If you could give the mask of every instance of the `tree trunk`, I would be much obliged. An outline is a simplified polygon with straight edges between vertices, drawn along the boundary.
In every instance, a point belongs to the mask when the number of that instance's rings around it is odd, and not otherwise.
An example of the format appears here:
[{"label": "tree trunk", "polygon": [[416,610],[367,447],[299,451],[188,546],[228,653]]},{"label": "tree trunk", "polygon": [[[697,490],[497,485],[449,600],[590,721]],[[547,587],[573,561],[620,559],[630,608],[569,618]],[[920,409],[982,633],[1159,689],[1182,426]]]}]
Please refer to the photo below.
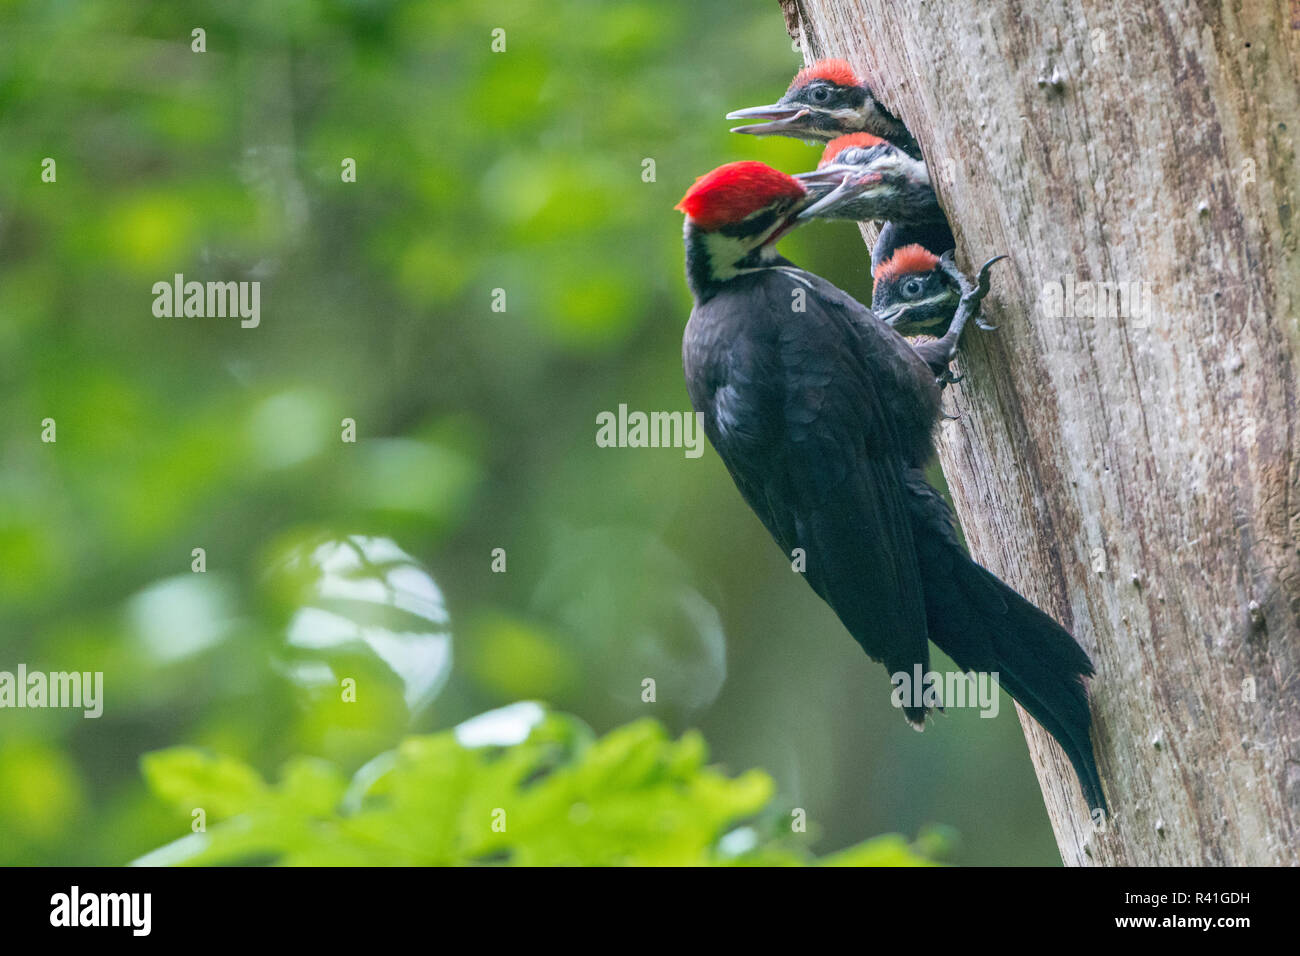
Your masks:
[{"label": "tree trunk", "polygon": [[[1091,686],[1098,759],[1114,817],[1102,829],[1092,828],[1070,766],[1048,735],[1020,713],[1060,849],[1067,864],[1295,864],[1300,838],[1300,456],[1297,451],[1297,306],[1300,302],[1295,132],[1300,128],[1300,4],[1294,0],[1150,0],[1142,5],[1063,0],[1022,15],[1019,1],[782,0],[788,23],[808,59],[846,57],[920,141],[956,236],[959,262],[968,267],[1003,252],[985,312],[998,332],[968,331],[958,363],[966,378],[945,400],[960,419],[943,423],[939,454],[973,556],[1060,620],[1088,650],[1098,670]],[[1096,283],[1132,283],[1116,304]]]}]

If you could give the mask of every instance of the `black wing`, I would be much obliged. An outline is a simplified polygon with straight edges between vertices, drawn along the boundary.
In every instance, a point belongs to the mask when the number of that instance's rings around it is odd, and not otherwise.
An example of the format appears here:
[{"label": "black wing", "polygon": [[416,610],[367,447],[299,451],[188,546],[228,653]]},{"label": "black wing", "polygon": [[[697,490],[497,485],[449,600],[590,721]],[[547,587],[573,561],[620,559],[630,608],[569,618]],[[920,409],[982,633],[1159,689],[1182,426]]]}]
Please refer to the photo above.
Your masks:
[{"label": "black wing", "polygon": [[806,553],[806,577],[869,655],[893,671],[910,669],[916,662],[928,669],[928,649],[923,597],[904,489],[903,442],[896,432],[871,359],[895,350],[897,335],[873,318],[856,316],[838,300],[807,293],[803,312],[792,311],[792,293],[803,280],[784,270],[765,270],[729,296],[719,296],[697,307],[689,326],[684,353],[693,402],[705,415],[706,431],[744,497],[788,555],[797,547]]}]

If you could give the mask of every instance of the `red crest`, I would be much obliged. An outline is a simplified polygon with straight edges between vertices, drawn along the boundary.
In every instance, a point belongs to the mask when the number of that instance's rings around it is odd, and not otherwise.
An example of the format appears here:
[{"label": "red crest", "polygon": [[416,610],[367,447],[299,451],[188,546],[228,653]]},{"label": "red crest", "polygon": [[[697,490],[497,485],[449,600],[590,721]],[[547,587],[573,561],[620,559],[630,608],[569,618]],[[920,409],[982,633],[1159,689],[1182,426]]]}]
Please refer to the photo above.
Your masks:
[{"label": "red crest", "polygon": [[799,71],[791,82],[788,91],[797,89],[816,79],[822,79],[840,86],[861,86],[862,82],[848,62],[842,59],[823,59]]},{"label": "red crest", "polygon": [[818,169],[832,162],[839,153],[850,148],[868,148],[887,144],[886,141],[869,133],[863,132],[858,132],[835,138],[828,143],[818,164]]},{"label": "red crest", "polygon": [[685,213],[701,228],[706,230],[741,221],[780,198],[799,198],[807,191],[795,178],[757,161],[741,161],[724,165],[697,179],[675,208]]},{"label": "red crest", "polygon": [[919,244],[911,244],[900,248],[876,269],[874,276],[877,282],[898,278],[906,274],[932,272],[939,264],[940,258]]}]

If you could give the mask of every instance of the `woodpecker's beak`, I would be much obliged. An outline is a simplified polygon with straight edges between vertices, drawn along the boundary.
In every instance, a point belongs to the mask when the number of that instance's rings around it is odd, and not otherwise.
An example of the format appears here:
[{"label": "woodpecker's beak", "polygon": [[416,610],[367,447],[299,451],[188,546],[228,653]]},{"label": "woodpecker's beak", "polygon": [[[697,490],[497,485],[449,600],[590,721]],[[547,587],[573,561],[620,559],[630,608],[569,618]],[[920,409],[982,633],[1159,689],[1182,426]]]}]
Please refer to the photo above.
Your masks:
[{"label": "woodpecker's beak", "polygon": [[769,245],[774,243],[796,228],[805,224],[800,212],[809,205],[816,202],[827,188],[818,184],[808,188],[804,197],[797,200],[787,213],[781,226],[770,235],[764,243]]},{"label": "woodpecker's beak", "polygon": [[818,202],[840,186],[845,175],[850,171],[851,167],[843,167],[833,168],[827,167],[816,171],[794,174],[793,178],[798,179],[807,191],[806,207]]},{"label": "woodpecker's beak", "polygon": [[811,113],[807,108],[783,106],[779,104],[737,110],[727,114],[725,119],[757,119],[770,121],[761,123],[740,126],[732,128],[731,132],[755,135],[771,135],[805,131],[806,127],[802,120]]},{"label": "woodpecker's beak", "polygon": [[854,172],[855,167],[839,164],[830,164],[811,171],[793,175],[806,186],[811,186],[817,184],[824,184],[832,186],[839,186],[847,176]]},{"label": "woodpecker's beak", "polygon": [[832,218],[834,213],[841,205],[863,197],[869,197],[883,186],[883,176],[877,172],[859,173],[854,167],[832,165],[816,171],[795,176],[807,186],[815,184],[836,184],[832,190],[818,201],[807,207],[800,214],[801,219],[821,217]]},{"label": "woodpecker's beak", "polygon": [[910,336],[920,334],[940,334],[943,328],[951,319],[962,298],[956,289],[946,288],[943,292],[922,301],[896,304],[889,309],[876,312],[878,317],[901,334]]}]

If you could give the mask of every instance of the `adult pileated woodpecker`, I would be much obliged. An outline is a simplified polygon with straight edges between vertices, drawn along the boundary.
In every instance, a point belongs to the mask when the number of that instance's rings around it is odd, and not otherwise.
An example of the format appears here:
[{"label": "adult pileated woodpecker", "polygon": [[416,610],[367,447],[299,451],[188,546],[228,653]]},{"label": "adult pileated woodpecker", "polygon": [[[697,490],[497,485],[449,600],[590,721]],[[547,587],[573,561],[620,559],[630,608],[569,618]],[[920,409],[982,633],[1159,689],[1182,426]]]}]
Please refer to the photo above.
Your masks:
[{"label": "adult pileated woodpecker", "polygon": [[829,193],[801,213],[802,218],[842,219],[883,222],[884,226],[872,253],[873,272],[902,245],[919,244],[940,254],[955,247],[955,242],[945,215],[940,207],[924,162],[908,155],[897,147],[868,133],[855,133],[836,138],[827,144],[817,170],[796,176],[807,186],[833,187]]},{"label": "adult pileated woodpecker", "polygon": [[848,133],[867,132],[888,140],[915,157],[921,157],[919,146],[903,124],[880,103],[871,89],[844,59],[823,59],[797,73],[782,98],[775,104],[738,110],[727,114],[726,119],[761,119],[769,122],[733,127],[733,132],[761,135],[782,135],[811,140],[827,141]]},{"label": "adult pileated woodpecker", "polygon": [[[929,671],[929,639],[950,655],[964,671],[997,672],[1002,686],[1060,742],[1078,775],[1089,807],[1106,807],[1090,743],[1090,714],[1082,678],[1094,672],[1086,654],[1062,627],[968,557],[957,540],[948,506],[924,478],[923,467],[933,454],[931,434],[941,411],[934,370],[951,360],[964,324],[987,289],[987,270],[972,282],[946,263],[965,289],[957,315],[944,338],[915,347],[837,287],[778,256],[775,241],[799,223],[798,214],[813,200],[799,181],[757,162],[724,165],[698,180],[677,206],[685,213],[686,273],[695,303],[683,340],[684,369],[692,405],[703,415],[705,431],[747,502],[786,554],[803,549],[808,583],[833,609],[867,654],[894,674]],[[914,701],[904,713],[919,728],[928,709]]]}]

